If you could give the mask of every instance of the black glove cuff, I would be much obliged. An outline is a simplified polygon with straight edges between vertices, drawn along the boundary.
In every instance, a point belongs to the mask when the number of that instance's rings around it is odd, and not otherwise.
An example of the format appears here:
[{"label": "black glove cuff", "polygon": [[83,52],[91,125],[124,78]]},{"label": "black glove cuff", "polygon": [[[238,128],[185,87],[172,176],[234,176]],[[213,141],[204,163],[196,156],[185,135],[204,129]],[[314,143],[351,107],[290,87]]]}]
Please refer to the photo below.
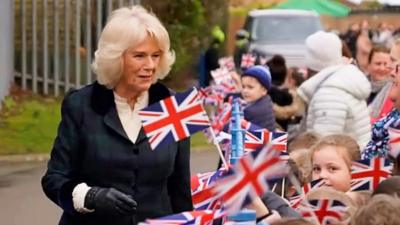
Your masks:
[{"label": "black glove cuff", "polygon": [[84,202],[84,207],[88,209],[95,209],[95,200],[94,200],[96,195],[100,189],[101,188],[95,187],[91,187],[86,194]]}]

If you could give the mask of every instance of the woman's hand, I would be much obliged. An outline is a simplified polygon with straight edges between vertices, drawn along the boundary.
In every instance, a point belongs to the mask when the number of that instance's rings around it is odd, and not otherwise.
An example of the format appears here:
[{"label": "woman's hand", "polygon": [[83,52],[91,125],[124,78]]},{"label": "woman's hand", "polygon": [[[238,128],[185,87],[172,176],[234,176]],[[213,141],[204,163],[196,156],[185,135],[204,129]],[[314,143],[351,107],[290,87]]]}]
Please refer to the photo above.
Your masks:
[{"label": "woman's hand", "polygon": [[85,197],[85,208],[90,209],[94,209],[95,212],[107,215],[130,215],[136,212],[137,203],[132,198],[132,197],[125,194],[113,188],[106,188],[92,187],[87,193]]}]

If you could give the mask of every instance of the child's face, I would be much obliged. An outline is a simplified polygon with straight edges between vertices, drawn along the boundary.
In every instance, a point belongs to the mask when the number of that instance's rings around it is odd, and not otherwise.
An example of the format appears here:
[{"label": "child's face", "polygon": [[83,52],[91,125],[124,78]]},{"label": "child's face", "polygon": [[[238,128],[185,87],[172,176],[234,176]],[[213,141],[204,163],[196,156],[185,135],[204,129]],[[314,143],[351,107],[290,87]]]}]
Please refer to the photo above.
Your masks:
[{"label": "child's face", "polygon": [[314,152],[312,160],[312,180],[323,178],[326,182],[326,186],[330,186],[339,191],[347,192],[350,188],[351,176],[350,169],[341,153],[347,151],[343,147],[331,146],[323,146],[319,151]]},{"label": "child's face", "polygon": [[246,102],[253,102],[266,95],[267,93],[267,91],[256,78],[248,76],[244,76],[243,78],[242,76],[242,91],[241,91],[243,98]]}]

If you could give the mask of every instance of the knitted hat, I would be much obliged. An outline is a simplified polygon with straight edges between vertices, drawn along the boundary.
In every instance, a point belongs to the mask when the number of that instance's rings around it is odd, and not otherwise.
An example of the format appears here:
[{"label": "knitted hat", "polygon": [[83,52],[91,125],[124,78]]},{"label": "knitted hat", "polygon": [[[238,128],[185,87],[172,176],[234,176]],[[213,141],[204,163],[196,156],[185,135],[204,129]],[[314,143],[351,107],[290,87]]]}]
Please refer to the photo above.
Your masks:
[{"label": "knitted hat", "polygon": [[306,50],[305,59],[307,67],[315,71],[320,71],[325,68],[331,66],[339,64],[342,62],[342,43],[340,39],[336,34],[322,31],[319,31],[307,37],[305,44],[306,44]]},{"label": "knitted hat", "polygon": [[259,65],[255,65],[257,66],[253,66],[244,71],[242,77],[246,76],[250,76],[255,78],[268,90],[270,89],[271,85],[271,75],[269,70],[268,67],[263,66]]}]

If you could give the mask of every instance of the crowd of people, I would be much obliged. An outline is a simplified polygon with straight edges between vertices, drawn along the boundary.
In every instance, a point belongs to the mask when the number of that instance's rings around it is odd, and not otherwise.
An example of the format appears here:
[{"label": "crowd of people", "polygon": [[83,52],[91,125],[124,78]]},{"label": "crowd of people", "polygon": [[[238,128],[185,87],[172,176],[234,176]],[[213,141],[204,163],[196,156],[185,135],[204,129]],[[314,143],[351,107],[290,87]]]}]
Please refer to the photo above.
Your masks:
[{"label": "crowd of people", "polygon": [[[399,174],[400,151],[398,143],[400,135],[400,40],[385,23],[380,24],[378,32],[370,32],[366,20],[360,25],[356,24],[341,38],[334,33],[319,31],[309,36],[306,41],[306,58],[307,70],[299,68],[287,68],[284,57],[276,55],[262,63],[230,72],[237,85],[237,92],[231,95],[244,101],[243,113],[246,120],[269,131],[287,131],[289,135],[288,147],[290,171],[296,179],[283,185],[279,194],[269,191],[246,206],[256,211],[257,221],[274,225],[313,224],[292,204],[287,201],[297,194],[310,201],[324,199],[341,202],[346,208],[345,217],[341,218],[340,224],[363,225],[400,224]],[[153,152],[138,117],[138,110],[174,94],[157,80],[167,75],[175,59],[171,50],[168,32],[156,16],[139,6],[121,8],[112,13],[101,34],[93,63],[93,70],[97,76],[96,82],[81,89],[72,91],[66,95],[62,105],[62,117],[46,173],[42,179],[44,193],[64,211],[60,221],[61,225],[78,224],[129,225],[172,214],[193,210],[190,182],[190,141],[185,139]],[[392,176],[375,185],[373,190],[365,191],[352,190],[352,163],[361,159],[372,159],[378,156],[391,160],[394,165]],[[319,181],[322,186],[305,193],[299,193],[295,180],[301,185]],[[213,30],[215,38],[209,53],[215,58],[214,49],[220,45],[224,37],[219,30]],[[345,54],[345,45],[351,50],[350,56]],[[209,76],[205,83],[214,83]]]},{"label": "crowd of people", "polygon": [[[324,180],[324,187],[316,189],[306,195],[307,200],[323,199],[339,200],[348,207],[347,216],[340,224],[365,225],[400,224],[397,215],[400,211],[397,185],[400,180],[398,176],[399,151],[400,123],[400,74],[399,70],[400,56],[400,35],[385,23],[381,23],[375,32],[370,31],[366,20],[359,24],[353,24],[346,34],[340,35],[330,32],[319,31],[306,38],[306,71],[296,68],[287,68],[283,56],[274,55],[264,66],[253,66],[241,71],[242,97],[249,104],[245,107],[271,107],[263,99],[268,98],[272,103],[272,111],[262,110],[270,115],[257,116],[258,120],[263,117],[265,121],[275,118],[275,129],[265,126],[260,121],[252,120],[254,112],[244,110],[244,114],[249,120],[271,131],[287,131],[289,135],[288,151],[292,162],[291,167],[295,168],[298,179],[303,185],[316,180]],[[390,159],[394,166],[391,172],[393,176],[378,184],[372,191],[356,191],[352,189],[352,163],[362,159],[371,159],[375,157]],[[301,218],[304,214],[291,219],[277,219],[277,216],[265,219],[272,224],[314,224]],[[249,73],[254,79],[253,89],[254,98],[250,100],[248,79]],[[289,200],[293,194],[289,185],[285,193],[278,193]],[[277,211],[280,217],[295,217],[291,213]],[[268,68],[265,72],[260,67]],[[268,209],[268,202],[264,202]],[[274,206],[269,209],[275,210]]]}]

